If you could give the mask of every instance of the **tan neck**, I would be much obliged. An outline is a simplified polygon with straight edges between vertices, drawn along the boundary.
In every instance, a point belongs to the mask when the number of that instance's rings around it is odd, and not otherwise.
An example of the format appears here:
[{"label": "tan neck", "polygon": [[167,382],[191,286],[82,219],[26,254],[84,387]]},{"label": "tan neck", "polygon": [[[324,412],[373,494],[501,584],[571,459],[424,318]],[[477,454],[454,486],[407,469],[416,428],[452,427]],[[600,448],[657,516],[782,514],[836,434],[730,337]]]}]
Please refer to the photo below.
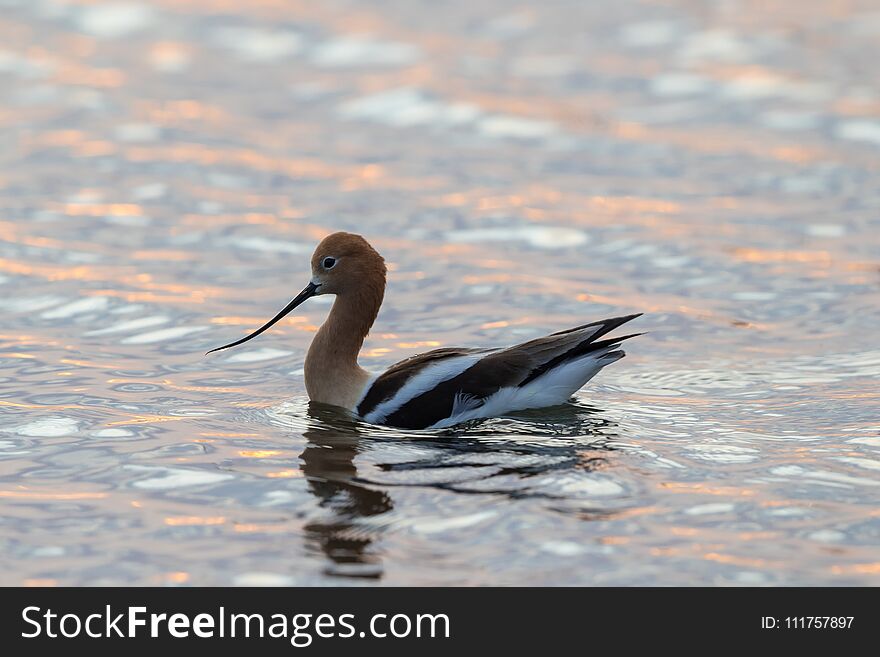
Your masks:
[{"label": "tan neck", "polygon": [[337,295],[330,314],[313,339],[305,361],[305,383],[309,397],[312,401],[334,405],[352,410],[362,394],[370,375],[358,365],[357,358],[364,341],[378,313],[384,292],[384,284],[380,290],[375,289]]}]

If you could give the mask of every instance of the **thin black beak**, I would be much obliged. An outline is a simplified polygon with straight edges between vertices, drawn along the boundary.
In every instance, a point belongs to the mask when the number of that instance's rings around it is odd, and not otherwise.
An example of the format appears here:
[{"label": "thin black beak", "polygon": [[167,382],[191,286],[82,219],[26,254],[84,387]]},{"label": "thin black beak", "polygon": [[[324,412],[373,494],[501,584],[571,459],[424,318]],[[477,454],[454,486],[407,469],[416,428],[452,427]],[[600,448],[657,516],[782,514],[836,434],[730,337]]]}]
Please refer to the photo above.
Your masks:
[{"label": "thin black beak", "polygon": [[233,342],[206,352],[207,354],[239,345],[259,335],[270,328],[299,305],[311,297],[315,295],[319,285],[310,282],[291,302],[274,317],[260,328],[245,337]]}]

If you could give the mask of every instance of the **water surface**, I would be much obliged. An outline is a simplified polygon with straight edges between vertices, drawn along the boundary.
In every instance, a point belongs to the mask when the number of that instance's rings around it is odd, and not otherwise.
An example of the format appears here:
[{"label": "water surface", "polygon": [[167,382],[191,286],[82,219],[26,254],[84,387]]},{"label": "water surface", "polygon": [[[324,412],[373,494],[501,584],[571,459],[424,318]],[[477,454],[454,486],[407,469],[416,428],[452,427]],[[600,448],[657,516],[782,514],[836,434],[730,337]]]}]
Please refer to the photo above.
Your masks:
[{"label": "water surface", "polygon": [[[2,0],[0,23],[0,583],[39,585],[328,585],[880,584],[880,289],[880,81],[880,16],[876,3],[656,2],[287,2]],[[310,250],[323,235],[338,229],[363,232],[385,256],[391,269],[387,300],[363,354],[363,365],[377,370],[413,353],[440,346],[508,344],[604,317],[644,311],[625,359],[606,369],[570,405],[433,433],[406,433],[365,425],[307,403],[302,376],[305,349],[329,306],[316,298],[248,346],[204,357],[202,353],[260,326],[307,283]]]}]

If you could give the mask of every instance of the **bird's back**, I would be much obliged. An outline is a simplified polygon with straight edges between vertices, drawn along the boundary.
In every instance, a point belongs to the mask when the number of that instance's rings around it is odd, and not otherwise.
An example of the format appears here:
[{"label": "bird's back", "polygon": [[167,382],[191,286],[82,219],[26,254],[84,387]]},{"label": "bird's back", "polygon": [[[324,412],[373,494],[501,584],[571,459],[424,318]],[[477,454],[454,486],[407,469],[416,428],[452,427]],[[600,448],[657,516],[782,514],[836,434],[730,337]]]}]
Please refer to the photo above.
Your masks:
[{"label": "bird's back", "polygon": [[513,411],[562,404],[603,367],[623,357],[624,353],[618,349],[621,341],[638,334],[602,339],[606,334],[640,315],[630,315],[595,322],[558,332],[503,349],[442,348],[408,358],[394,365],[373,380],[356,407],[357,414],[368,422],[413,429],[442,427],[481,417],[491,417]]}]

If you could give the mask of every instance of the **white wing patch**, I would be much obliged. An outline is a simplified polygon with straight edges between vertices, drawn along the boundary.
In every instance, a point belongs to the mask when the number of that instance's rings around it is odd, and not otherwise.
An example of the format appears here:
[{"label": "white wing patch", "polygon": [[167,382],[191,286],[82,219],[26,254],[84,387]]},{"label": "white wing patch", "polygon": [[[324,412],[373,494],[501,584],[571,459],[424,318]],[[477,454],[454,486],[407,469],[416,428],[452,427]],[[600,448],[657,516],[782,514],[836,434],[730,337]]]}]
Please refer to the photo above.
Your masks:
[{"label": "white wing patch", "polygon": [[428,365],[412,376],[400,387],[392,397],[379,404],[362,418],[366,421],[375,424],[381,424],[387,417],[395,412],[410,400],[432,389],[441,383],[460,374],[493,351],[486,351],[477,353],[447,358],[437,363]]},{"label": "white wing patch", "polygon": [[451,409],[451,417],[453,417],[477,409],[483,404],[483,400],[471,394],[460,392],[454,396],[452,411]]},{"label": "white wing patch", "polygon": [[571,396],[604,367],[623,357],[623,353],[619,350],[619,346],[612,346],[605,350],[567,362],[549,371],[522,387],[505,387],[483,400],[475,399],[471,396],[458,393],[450,415],[427,428],[436,429],[448,427],[474,419],[496,417],[515,411],[552,406],[565,403]]}]

